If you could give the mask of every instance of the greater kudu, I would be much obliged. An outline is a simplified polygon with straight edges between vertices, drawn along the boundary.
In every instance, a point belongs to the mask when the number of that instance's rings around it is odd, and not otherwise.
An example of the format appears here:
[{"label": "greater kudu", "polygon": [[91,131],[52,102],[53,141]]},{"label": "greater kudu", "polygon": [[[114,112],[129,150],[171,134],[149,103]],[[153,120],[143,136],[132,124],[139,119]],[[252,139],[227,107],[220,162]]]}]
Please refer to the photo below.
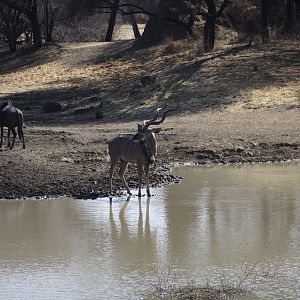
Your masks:
[{"label": "greater kudu", "polygon": [[[3,137],[3,128],[6,127],[8,128],[8,143],[7,147],[10,147],[10,149],[13,149],[15,141],[16,136],[16,132],[15,127],[17,127],[18,131],[19,138],[22,139],[23,143],[23,149],[25,149],[25,143],[23,129],[24,121],[23,117],[23,113],[17,108],[13,106],[11,101],[7,101],[1,104],[0,109],[0,121],[1,133],[0,148],[2,147]],[[10,143],[10,132],[12,132],[13,136],[13,140],[11,146]]]},{"label": "greater kudu", "polygon": [[155,137],[155,133],[159,133],[162,128],[156,128],[150,129],[149,126],[156,125],[163,123],[168,113],[176,110],[179,108],[180,104],[174,109],[170,109],[164,112],[163,113],[161,120],[157,121],[159,113],[162,108],[157,108],[155,117],[150,120],[145,120],[142,124],[138,124],[138,132],[133,136],[119,136],[110,141],[108,145],[110,158],[111,158],[111,164],[109,172],[110,192],[112,195],[112,179],[115,168],[118,162],[120,162],[120,167],[119,176],[129,195],[131,195],[130,190],[125,180],[124,175],[129,162],[133,162],[137,164],[138,176],[138,184],[139,188],[138,192],[138,196],[141,197],[141,187],[142,183],[143,167],[146,175],[146,181],[147,195],[151,197],[149,186],[149,170],[150,164],[154,163],[157,150],[157,142]]}]

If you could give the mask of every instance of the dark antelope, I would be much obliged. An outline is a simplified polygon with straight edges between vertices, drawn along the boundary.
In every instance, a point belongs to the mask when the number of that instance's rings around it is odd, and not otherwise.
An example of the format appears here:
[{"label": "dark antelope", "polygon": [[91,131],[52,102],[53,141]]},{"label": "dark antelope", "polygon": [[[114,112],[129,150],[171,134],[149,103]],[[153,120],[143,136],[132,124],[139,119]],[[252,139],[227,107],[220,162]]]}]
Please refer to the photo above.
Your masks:
[{"label": "dark antelope", "polygon": [[[23,118],[23,113],[17,108],[12,105],[11,101],[7,101],[3,103],[2,103],[0,107],[0,119],[1,135],[0,148],[2,147],[3,139],[3,128],[6,127],[8,128],[8,143],[7,147],[10,147],[10,149],[13,149],[15,141],[16,136],[16,132],[15,128],[17,127],[19,138],[22,139],[23,143],[23,149],[25,149],[25,144],[23,130],[24,119]],[[13,140],[11,146],[10,143],[10,132],[12,132],[13,136]]]},{"label": "dark antelope", "polygon": [[113,139],[108,145],[110,158],[111,158],[111,166],[109,172],[110,188],[110,192],[112,195],[112,179],[115,168],[118,162],[120,162],[120,167],[119,176],[129,195],[131,195],[130,190],[125,180],[124,175],[129,162],[133,162],[137,164],[138,176],[138,185],[139,187],[138,196],[141,197],[141,187],[142,183],[143,167],[146,175],[146,181],[147,195],[151,197],[149,186],[149,168],[152,163],[154,163],[157,150],[157,142],[155,136],[155,134],[160,132],[161,128],[156,128],[150,129],[149,126],[156,125],[163,123],[168,113],[179,109],[180,103],[177,108],[168,110],[163,113],[161,120],[157,121],[159,113],[162,108],[158,108],[153,119],[149,120],[145,120],[142,124],[138,124],[138,132],[133,136],[120,136]]}]

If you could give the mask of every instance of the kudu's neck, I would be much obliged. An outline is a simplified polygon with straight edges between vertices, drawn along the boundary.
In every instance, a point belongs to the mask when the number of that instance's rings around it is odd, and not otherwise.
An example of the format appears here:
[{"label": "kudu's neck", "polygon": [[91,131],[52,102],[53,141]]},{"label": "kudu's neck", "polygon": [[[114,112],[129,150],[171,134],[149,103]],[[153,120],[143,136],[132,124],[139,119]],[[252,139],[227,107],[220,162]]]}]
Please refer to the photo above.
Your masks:
[{"label": "kudu's neck", "polygon": [[150,150],[152,155],[155,156],[157,151],[157,141],[154,133],[151,134],[147,137],[145,141],[146,145],[149,149]]}]

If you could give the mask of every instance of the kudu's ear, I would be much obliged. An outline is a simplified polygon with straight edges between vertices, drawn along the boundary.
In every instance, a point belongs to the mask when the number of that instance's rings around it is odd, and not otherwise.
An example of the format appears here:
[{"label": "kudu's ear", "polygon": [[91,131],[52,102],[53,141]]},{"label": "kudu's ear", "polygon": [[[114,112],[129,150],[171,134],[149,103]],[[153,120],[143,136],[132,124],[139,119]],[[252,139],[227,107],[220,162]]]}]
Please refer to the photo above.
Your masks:
[{"label": "kudu's ear", "polygon": [[150,130],[154,133],[159,133],[160,132],[162,128],[160,127],[158,128],[154,128]]}]

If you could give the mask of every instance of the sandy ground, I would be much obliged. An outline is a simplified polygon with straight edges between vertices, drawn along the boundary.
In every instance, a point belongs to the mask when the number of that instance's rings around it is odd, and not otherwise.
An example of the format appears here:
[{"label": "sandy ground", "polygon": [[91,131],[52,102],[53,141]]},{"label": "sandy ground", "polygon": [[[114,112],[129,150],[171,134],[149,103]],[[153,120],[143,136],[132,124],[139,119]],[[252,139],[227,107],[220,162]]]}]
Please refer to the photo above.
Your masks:
[{"label": "sandy ground", "polygon": [[[195,42],[170,42],[165,45],[145,50],[131,50],[132,42],[122,41],[111,43],[51,44],[35,52],[27,49],[20,50],[14,55],[0,49],[0,103],[8,98],[24,112],[26,125],[25,132],[26,150],[22,150],[21,143],[17,141],[14,150],[0,149],[0,198],[10,199],[15,198],[67,195],[83,198],[92,198],[107,194],[109,159],[107,152],[107,142],[118,134],[135,132],[139,122],[152,116],[155,109],[164,104],[172,107],[182,102],[180,110],[166,119],[161,133],[157,135],[158,145],[157,161],[151,170],[151,185],[159,185],[179,180],[168,174],[169,167],[176,164],[188,162],[207,164],[247,163],[299,159],[300,129],[300,43],[296,41],[278,41],[267,46],[219,45],[212,54],[202,54]],[[47,101],[57,101],[64,107],[60,113],[43,113],[42,108]],[[130,186],[135,187],[137,179],[135,166],[130,166],[126,177]],[[154,81],[144,86],[139,79],[145,75],[151,75]],[[115,190],[123,192],[119,179],[115,176]],[[100,105],[104,119],[96,119],[95,114]]]}]

